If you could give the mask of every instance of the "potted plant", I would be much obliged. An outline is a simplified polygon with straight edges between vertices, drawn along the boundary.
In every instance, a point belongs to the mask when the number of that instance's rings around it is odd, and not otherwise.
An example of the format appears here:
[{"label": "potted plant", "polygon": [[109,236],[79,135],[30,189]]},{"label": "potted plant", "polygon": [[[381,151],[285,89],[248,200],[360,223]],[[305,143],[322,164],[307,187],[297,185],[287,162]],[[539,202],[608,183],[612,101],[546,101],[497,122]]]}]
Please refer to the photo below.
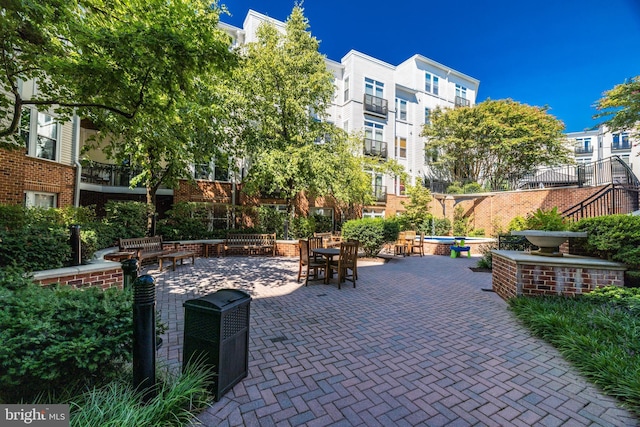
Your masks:
[{"label": "potted plant", "polygon": [[587,237],[587,232],[573,232],[567,231],[570,223],[560,213],[556,207],[548,210],[538,209],[532,214],[529,214],[526,219],[527,229],[520,231],[512,231],[510,234],[524,236],[533,244],[539,247],[539,250],[531,252],[533,254],[548,256],[554,256],[559,257],[564,255],[559,250],[559,246],[563,244],[569,237]]}]

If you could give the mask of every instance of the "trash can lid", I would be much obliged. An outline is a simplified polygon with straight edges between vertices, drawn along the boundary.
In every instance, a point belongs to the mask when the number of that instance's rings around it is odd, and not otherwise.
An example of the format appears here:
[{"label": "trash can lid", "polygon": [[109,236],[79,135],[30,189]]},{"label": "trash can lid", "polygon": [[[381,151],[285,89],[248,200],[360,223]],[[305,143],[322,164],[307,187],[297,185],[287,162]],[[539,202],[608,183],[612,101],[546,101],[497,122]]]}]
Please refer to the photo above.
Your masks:
[{"label": "trash can lid", "polygon": [[235,289],[222,289],[215,292],[196,299],[185,301],[184,306],[191,306],[206,307],[214,309],[221,309],[233,303],[240,303],[251,299],[250,295],[243,291]]}]

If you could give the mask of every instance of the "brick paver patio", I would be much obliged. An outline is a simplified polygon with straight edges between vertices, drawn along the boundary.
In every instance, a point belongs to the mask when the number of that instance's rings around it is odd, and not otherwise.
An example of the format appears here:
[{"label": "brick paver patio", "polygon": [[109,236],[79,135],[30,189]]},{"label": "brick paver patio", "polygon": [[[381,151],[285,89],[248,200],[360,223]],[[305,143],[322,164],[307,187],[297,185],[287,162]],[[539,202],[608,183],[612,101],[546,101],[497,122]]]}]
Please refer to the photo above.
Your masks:
[{"label": "brick paver patio", "polygon": [[470,271],[478,259],[454,259],[444,256],[415,256],[378,264],[359,264],[357,288],[312,283],[307,287],[297,283],[297,260],[288,258],[240,257],[196,259],[195,265],[180,266],[174,271],[147,271],[157,279],[158,307],[169,328],[158,358],[180,368],[183,327],[183,302],[223,288],[240,288],[252,294],[250,327],[249,376],[198,417],[205,426],[279,425],[284,426],[407,426],[411,425],[440,426],[486,425],[491,426],[634,426],[639,421],[583,379],[552,347],[531,336],[507,309],[506,303],[493,293],[483,290],[491,287],[491,274]]}]

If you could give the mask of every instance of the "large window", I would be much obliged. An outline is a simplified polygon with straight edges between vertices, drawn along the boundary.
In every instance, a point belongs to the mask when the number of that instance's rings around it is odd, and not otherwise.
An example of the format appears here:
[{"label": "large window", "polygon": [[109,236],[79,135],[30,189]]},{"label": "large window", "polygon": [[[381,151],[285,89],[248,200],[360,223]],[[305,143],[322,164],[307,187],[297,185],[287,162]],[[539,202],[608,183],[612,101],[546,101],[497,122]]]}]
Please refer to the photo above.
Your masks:
[{"label": "large window", "polygon": [[396,137],[395,153],[397,158],[406,158],[407,148],[407,141],[405,137]]},{"label": "large window", "polygon": [[60,134],[60,126],[51,115],[44,113],[38,112],[34,109],[26,108],[22,112],[19,131],[27,149],[28,154],[40,158],[51,160],[57,160]]},{"label": "large window", "polygon": [[631,148],[629,140],[629,134],[625,132],[623,133],[614,133],[613,136],[613,140],[612,149],[614,150],[629,149]]},{"label": "large window", "polygon": [[229,181],[229,172],[227,168],[215,166],[214,164],[198,164],[194,166],[194,179],[210,180],[219,181]]},{"label": "large window", "polygon": [[463,99],[467,99],[466,94],[467,89],[465,87],[458,84],[455,84],[455,96]]},{"label": "large window", "polygon": [[365,78],[365,94],[375,96],[381,98],[383,98],[384,87],[384,83],[368,78]]},{"label": "large window", "polygon": [[400,120],[406,121],[407,119],[407,101],[402,99],[396,98],[395,103],[396,101],[396,106],[397,118]]},{"label": "large window", "polygon": [[439,95],[439,77],[430,73],[426,72],[428,73],[425,73],[425,90],[427,93],[431,93],[435,95]]}]

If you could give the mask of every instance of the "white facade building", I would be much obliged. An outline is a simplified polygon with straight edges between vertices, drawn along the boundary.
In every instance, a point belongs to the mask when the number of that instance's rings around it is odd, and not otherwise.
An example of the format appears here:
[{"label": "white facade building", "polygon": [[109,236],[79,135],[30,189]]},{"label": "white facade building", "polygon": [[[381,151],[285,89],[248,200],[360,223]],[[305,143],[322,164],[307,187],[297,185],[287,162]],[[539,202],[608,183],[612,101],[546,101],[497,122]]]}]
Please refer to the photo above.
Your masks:
[{"label": "white facade building", "polygon": [[[333,103],[328,112],[330,121],[350,133],[358,132],[364,135],[363,146],[363,155],[375,156],[384,159],[394,159],[403,165],[410,178],[409,184],[420,182],[427,173],[424,150],[424,138],[420,136],[423,126],[429,119],[429,113],[438,106],[451,108],[475,105],[479,84],[478,80],[418,54],[397,65],[393,65],[351,49],[339,62],[327,59],[327,66],[335,78],[336,92]],[[255,33],[261,22],[270,22],[283,32],[285,24],[249,9],[241,29],[223,23],[220,27],[231,35],[236,45],[241,45],[255,40]],[[366,209],[365,216],[384,216],[384,204],[387,194],[403,195],[404,183],[391,176],[371,176],[375,195],[381,206]]]},{"label": "white facade building", "polygon": [[632,131],[620,131],[612,132],[604,124],[597,129],[578,132],[567,133],[566,136],[569,144],[574,150],[576,162],[581,163],[590,163],[608,158],[612,156],[618,156],[630,167],[635,175],[640,177],[640,162],[637,157],[640,153],[640,148],[636,139],[634,139]]}]

